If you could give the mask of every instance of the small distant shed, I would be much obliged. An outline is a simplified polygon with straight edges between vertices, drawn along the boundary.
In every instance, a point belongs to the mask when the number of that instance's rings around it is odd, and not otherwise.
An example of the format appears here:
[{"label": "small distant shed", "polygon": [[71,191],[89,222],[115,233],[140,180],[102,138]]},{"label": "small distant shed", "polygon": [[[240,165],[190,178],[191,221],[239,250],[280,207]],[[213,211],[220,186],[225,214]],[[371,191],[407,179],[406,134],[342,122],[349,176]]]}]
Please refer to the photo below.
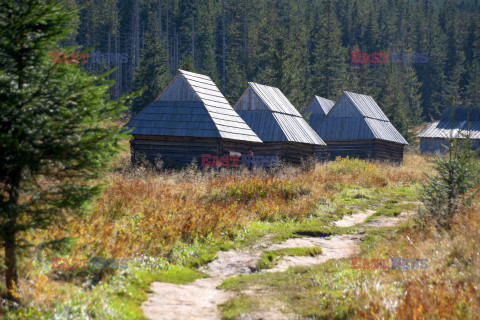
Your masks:
[{"label": "small distant shed", "polygon": [[314,97],[307,106],[307,107],[302,113],[303,116],[308,116],[308,122],[311,127],[314,128],[318,127],[319,124],[326,116],[333,107],[335,103],[331,100],[318,96],[314,96]]},{"label": "small distant shed", "polygon": [[248,154],[254,145],[262,143],[261,141],[245,122],[233,109],[211,79],[207,76],[180,70],[155,101],[146,107],[125,126],[133,128],[131,146],[132,158],[138,154],[144,154],[147,158],[152,159],[158,156],[165,160],[175,161],[179,165],[189,164],[196,158],[200,165],[202,154],[208,154],[214,156],[220,156],[232,154]]},{"label": "small distant shed", "polygon": [[300,164],[302,160],[314,157],[318,147],[324,147],[325,143],[323,141],[307,123],[296,109],[279,89],[272,87],[249,82],[248,87],[238,101],[234,106],[235,110],[264,143],[254,148],[254,154],[262,156],[277,156],[284,161],[295,164]]},{"label": "small distant shed", "polygon": [[408,143],[392,124],[372,97],[365,95],[349,92],[345,92],[340,100],[335,104],[324,118],[315,128],[315,130],[328,146],[323,150],[322,158],[332,160],[338,157],[347,157],[365,159],[375,159],[387,161],[400,162],[403,160],[404,148]]},{"label": "small distant shed", "polygon": [[418,135],[420,142],[420,150],[422,154],[431,153],[444,152],[449,147],[450,143],[449,139],[455,137],[463,138],[467,135],[471,140],[472,144],[472,148],[477,149],[480,147],[480,108],[462,107],[445,109],[441,119],[427,125]]}]

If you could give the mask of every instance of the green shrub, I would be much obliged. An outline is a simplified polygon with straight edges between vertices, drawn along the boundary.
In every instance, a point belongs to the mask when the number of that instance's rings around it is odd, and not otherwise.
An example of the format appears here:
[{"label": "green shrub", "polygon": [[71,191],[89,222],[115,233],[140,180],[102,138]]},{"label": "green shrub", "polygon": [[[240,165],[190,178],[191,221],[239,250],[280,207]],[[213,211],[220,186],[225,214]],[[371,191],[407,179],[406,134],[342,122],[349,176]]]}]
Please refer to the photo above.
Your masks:
[{"label": "green shrub", "polygon": [[457,137],[450,139],[450,146],[447,154],[433,160],[436,174],[428,177],[427,181],[423,183],[420,195],[423,205],[419,215],[421,224],[432,223],[442,228],[449,229],[453,216],[462,208],[468,207],[471,203],[473,199],[477,197],[478,193],[477,187],[480,182],[479,174],[480,172],[477,157],[478,151],[472,150],[471,145],[471,140],[467,137]]}]

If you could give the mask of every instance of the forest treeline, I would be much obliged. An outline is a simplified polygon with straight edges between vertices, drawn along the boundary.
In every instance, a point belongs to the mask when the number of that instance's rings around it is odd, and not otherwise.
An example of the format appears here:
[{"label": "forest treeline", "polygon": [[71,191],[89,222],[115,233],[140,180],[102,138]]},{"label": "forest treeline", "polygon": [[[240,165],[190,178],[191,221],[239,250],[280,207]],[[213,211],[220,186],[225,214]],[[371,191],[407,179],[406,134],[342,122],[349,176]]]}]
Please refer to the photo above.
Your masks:
[{"label": "forest treeline", "polygon": [[198,0],[66,0],[65,4],[73,9],[78,8],[78,19],[71,22],[78,30],[62,43],[65,47],[79,44],[80,50],[97,53],[97,57],[81,65],[90,72],[99,73],[116,66],[117,70],[108,77],[117,82],[111,91],[112,98],[148,86],[147,91],[132,104],[132,111],[137,112],[157,96],[179,68],[210,75],[232,104],[237,100],[250,81],[279,87],[300,111],[315,94],[333,100],[338,99],[344,90],[372,95],[401,133],[410,138],[409,130],[423,121],[438,117],[446,106],[480,106],[480,12],[478,0]]}]

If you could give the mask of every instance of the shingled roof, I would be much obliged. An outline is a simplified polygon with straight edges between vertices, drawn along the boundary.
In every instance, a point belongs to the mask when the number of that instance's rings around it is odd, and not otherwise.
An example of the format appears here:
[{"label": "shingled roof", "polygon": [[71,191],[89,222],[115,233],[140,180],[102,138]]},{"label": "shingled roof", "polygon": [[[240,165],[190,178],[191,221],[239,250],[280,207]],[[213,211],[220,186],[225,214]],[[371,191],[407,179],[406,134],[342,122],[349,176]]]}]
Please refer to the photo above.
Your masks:
[{"label": "shingled roof", "polygon": [[392,124],[372,97],[365,95],[349,92],[345,92],[342,97],[332,108],[324,119],[318,125],[314,127],[315,131],[326,141],[352,140],[375,139],[389,141],[407,145],[408,143]]},{"label": "shingled roof", "polygon": [[272,87],[250,82],[248,87],[234,107],[237,112],[260,138],[265,142],[293,142],[317,145],[326,145],[323,141],[307,123],[296,109],[279,89]]},{"label": "shingled roof", "polygon": [[169,136],[185,137],[220,138],[253,142],[261,142],[257,135],[253,132],[245,122],[233,109],[211,79],[207,76],[180,70],[177,74],[157,99],[145,108],[129,122],[126,126],[133,128],[132,135],[140,135]]},{"label": "shingled roof", "polygon": [[433,122],[427,125],[417,136],[421,138],[439,138],[444,139],[458,136],[460,132],[465,135],[467,135],[472,139],[480,139],[480,108],[458,107],[453,109],[453,124],[452,121],[452,108],[446,108],[441,119],[438,121]]},{"label": "shingled roof", "polygon": [[318,96],[314,96],[314,97],[308,105],[307,107],[302,113],[303,116],[309,115],[309,119],[308,122],[312,128],[316,128],[329,112],[335,104],[334,101]]}]

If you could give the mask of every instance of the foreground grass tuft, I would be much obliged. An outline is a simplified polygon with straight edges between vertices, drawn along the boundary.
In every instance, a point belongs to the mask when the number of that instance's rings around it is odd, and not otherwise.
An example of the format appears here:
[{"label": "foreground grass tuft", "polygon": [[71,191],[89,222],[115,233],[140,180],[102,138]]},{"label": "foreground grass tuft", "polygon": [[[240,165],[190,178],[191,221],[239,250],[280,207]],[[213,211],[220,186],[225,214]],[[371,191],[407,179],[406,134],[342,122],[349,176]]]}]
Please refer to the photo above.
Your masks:
[{"label": "foreground grass tuft", "polygon": [[258,307],[258,301],[255,299],[245,295],[241,295],[234,299],[230,300],[223,304],[219,306],[224,311],[222,319],[227,320],[233,320],[237,319],[240,315],[245,314],[253,310]]}]

